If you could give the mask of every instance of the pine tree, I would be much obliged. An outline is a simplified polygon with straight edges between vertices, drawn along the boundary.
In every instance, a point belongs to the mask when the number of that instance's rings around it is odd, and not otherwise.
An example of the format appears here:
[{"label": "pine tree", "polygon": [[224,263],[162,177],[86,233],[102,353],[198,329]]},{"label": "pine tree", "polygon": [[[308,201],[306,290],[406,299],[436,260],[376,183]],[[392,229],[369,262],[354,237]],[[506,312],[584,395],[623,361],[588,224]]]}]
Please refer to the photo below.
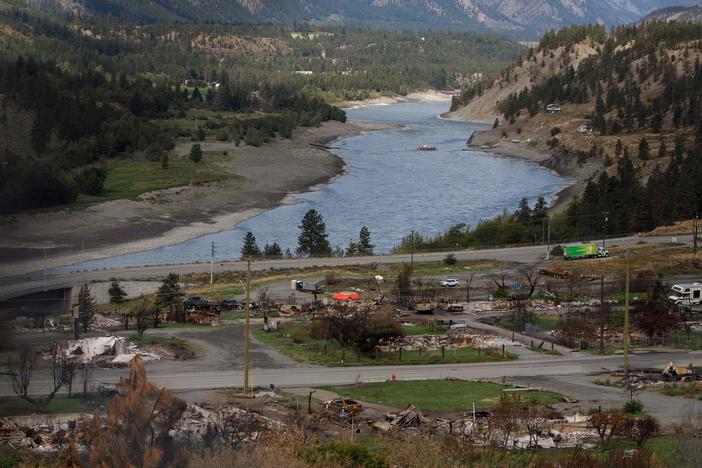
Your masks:
[{"label": "pine tree", "polygon": [[161,166],[162,170],[167,170],[169,167],[169,157],[167,153],[165,152],[163,152],[160,159]]},{"label": "pine tree", "polygon": [[539,196],[537,200],[532,213],[532,217],[534,224],[539,224],[543,223],[543,220],[547,218],[547,209],[548,207],[545,199],[543,196]]},{"label": "pine tree", "polygon": [[113,280],[108,291],[110,298],[110,302],[114,304],[118,304],[122,303],[127,295],[126,291],[121,286],[117,280]]},{"label": "pine tree", "polygon": [[255,257],[261,257],[261,252],[259,248],[256,243],[256,239],[252,232],[247,232],[244,237],[243,244],[241,250],[241,254],[242,258]]},{"label": "pine tree", "polygon": [[200,162],[202,159],[202,152],[201,145],[199,144],[193,144],[191,148],[190,155],[190,159],[194,162]]},{"label": "pine tree", "polygon": [[282,249],[278,243],[274,243],[270,245],[266,244],[264,247],[264,256],[268,258],[281,258],[283,255]]},{"label": "pine tree", "polygon": [[331,255],[332,250],[329,242],[325,224],[321,215],[315,210],[311,208],[304,216],[299,227],[301,231],[298,237],[297,255],[301,256],[327,256]]},{"label": "pine tree", "polygon": [[650,157],[650,148],[648,142],[645,137],[640,140],[639,147],[639,159],[643,161],[648,160]]},{"label": "pine tree", "polygon": [[[170,317],[174,317],[174,312],[179,305],[184,295],[179,283],[179,275],[175,273],[169,273],[163,280],[161,285],[158,290],[155,304],[157,308],[168,307]],[[154,318],[153,323],[155,329],[158,325],[158,313],[153,314]]]},{"label": "pine tree", "polygon": [[658,158],[663,158],[667,156],[667,147],[664,139],[661,138],[658,153]]},{"label": "pine tree", "polygon": [[498,118],[496,118],[493,124],[492,128],[494,129],[499,127],[500,123]]},{"label": "pine tree", "polygon": [[520,200],[519,206],[515,214],[517,218],[517,222],[523,224],[529,224],[531,220],[532,214],[528,201],[526,197],[525,197]]},{"label": "pine tree", "polygon": [[84,332],[88,332],[88,324],[97,310],[97,305],[94,297],[86,282],[79,291],[78,300],[78,308],[79,318]]},{"label": "pine tree", "polygon": [[368,256],[373,255],[373,251],[375,246],[371,243],[371,234],[367,227],[363,226],[359,233],[359,241],[357,245],[357,251],[359,255]]}]

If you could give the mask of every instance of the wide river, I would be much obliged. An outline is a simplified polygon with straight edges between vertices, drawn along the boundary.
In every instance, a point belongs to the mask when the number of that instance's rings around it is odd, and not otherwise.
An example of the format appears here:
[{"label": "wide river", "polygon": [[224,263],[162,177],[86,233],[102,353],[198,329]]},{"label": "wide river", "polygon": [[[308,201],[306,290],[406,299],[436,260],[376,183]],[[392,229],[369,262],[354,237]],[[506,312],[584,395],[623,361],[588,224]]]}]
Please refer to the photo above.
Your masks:
[{"label": "wide river", "polygon": [[[397,128],[345,138],[333,144],[335,152],[346,160],[348,172],[321,190],[295,195],[296,204],[287,204],[265,212],[238,225],[235,229],[204,236],[178,244],[143,252],[98,260],[62,268],[63,271],[113,267],[179,263],[209,260],[211,242],[215,242],[217,260],[239,258],[243,235],[248,231],[253,232],[259,245],[276,242],[294,252],[299,231],[297,226],[305,213],[312,207],[323,215],[332,246],[346,246],[365,224],[370,230],[377,252],[386,253],[413,229],[424,235],[435,235],[458,223],[474,225],[480,220],[490,218],[505,210],[514,210],[523,196],[533,202],[541,194],[548,198],[569,181],[534,164],[517,159],[499,157],[466,148],[466,140],[474,129],[484,129],[485,125],[451,121],[439,118],[439,114],[447,110],[448,102],[427,103],[415,102],[368,106],[346,110],[350,120],[400,124]],[[416,151],[421,144],[437,146],[437,151]]]}]

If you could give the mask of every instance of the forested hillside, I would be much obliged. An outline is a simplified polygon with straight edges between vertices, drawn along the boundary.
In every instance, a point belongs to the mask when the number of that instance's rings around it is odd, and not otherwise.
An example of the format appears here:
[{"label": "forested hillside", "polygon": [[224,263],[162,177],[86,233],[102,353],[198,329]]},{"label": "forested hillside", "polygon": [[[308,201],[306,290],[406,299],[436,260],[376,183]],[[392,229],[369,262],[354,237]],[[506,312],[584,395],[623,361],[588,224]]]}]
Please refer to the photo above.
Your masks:
[{"label": "forested hillside", "polygon": [[[307,28],[173,24],[138,25],[107,18],[88,22],[75,16],[53,15],[0,2],[0,126],[0,163],[0,212],[7,213],[74,202],[80,195],[100,195],[112,159],[126,157],[168,163],[168,156],[176,141],[198,141],[215,138],[260,145],[272,137],[291,138],[296,127],[317,126],[329,119],[345,121],[345,114],[330,102],[374,97],[383,94],[403,94],[422,88],[454,88],[479,70],[496,71],[522,51],[518,45],[497,37],[452,33],[387,33],[382,31],[335,29],[318,31]],[[195,115],[196,130],[184,129],[184,119]]]},{"label": "forested hillside", "polygon": [[[496,117],[493,129],[474,136],[470,143],[491,146],[511,147],[516,155],[522,150],[547,152],[552,155],[544,164],[577,177],[588,177],[564,211],[552,219],[552,234],[558,238],[622,234],[647,230],[679,220],[692,218],[702,210],[702,93],[702,25],[693,23],[661,22],[653,21],[634,26],[619,27],[609,34],[600,26],[576,27],[545,35],[537,47],[505,70],[495,82],[484,81],[466,89],[453,103],[456,114],[468,119],[473,111]],[[543,221],[529,214],[529,205],[524,203],[521,210],[462,233],[467,244],[474,243],[481,230],[490,229],[496,233],[495,242],[529,242],[542,237]],[[552,113],[545,111],[549,104],[558,106]]]}]

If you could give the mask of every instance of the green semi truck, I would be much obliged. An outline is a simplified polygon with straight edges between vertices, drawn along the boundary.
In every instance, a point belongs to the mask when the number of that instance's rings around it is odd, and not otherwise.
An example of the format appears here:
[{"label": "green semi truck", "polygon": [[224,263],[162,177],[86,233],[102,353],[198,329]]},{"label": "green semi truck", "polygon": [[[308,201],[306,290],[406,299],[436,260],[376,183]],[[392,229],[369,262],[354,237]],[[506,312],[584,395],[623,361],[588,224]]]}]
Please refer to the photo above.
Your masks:
[{"label": "green semi truck", "polygon": [[609,252],[602,247],[598,247],[595,243],[587,243],[583,244],[567,245],[563,246],[563,255],[565,260],[570,260],[588,258],[596,258],[609,257]]}]

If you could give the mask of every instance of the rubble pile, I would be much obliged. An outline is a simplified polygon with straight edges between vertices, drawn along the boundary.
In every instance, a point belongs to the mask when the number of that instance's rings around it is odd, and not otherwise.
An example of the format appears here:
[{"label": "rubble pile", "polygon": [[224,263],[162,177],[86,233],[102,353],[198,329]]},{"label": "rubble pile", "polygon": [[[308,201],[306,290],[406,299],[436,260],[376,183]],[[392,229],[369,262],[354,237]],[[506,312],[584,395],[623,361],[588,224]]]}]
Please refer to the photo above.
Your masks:
[{"label": "rubble pile", "polygon": [[489,335],[465,333],[461,330],[442,335],[427,335],[407,336],[395,339],[383,345],[378,346],[378,350],[382,352],[392,352],[397,351],[401,348],[404,351],[410,351],[419,349],[430,350],[438,350],[442,348],[454,349],[470,347],[473,348],[488,349],[523,345],[505,338]]},{"label": "rubble pile", "polygon": [[159,360],[165,355],[172,354],[161,347],[157,347],[162,351],[162,355],[142,349],[135,345],[128,342],[127,337],[109,336],[104,337],[86,338],[75,341],[69,341],[65,350],[66,357],[71,361],[81,364],[91,363],[101,365],[128,365],[137,355],[146,361],[155,360]]},{"label": "rubble pile", "polygon": [[174,428],[175,438],[190,443],[222,444],[233,445],[256,441],[263,430],[282,427],[281,423],[266,417],[256,412],[240,408],[230,404],[211,404],[203,403],[198,405],[189,405],[184,415]]},{"label": "rubble pile", "polygon": [[108,330],[117,328],[118,329],[124,325],[119,320],[97,313],[93,315],[90,323],[91,327],[96,330]]},{"label": "rubble pile", "polygon": [[[640,390],[652,388],[662,387],[670,383],[681,383],[696,382],[702,391],[702,373],[689,368],[679,366],[671,362],[661,371],[647,370],[634,371],[630,373],[628,377],[624,376],[613,384],[616,386],[626,388],[632,388],[636,390]],[[612,374],[618,376],[621,374]]]},{"label": "rubble pile", "polygon": [[84,413],[84,415],[68,415],[64,417],[54,416],[32,416],[8,418],[4,417],[0,419],[0,439],[13,448],[24,448],[43,453],[54,453],[66,450],[70,441],[75,442],[77,450],[84,450],[85,448],[81,441],[83,439],[82,422],[88,419],[92,416]]}]

